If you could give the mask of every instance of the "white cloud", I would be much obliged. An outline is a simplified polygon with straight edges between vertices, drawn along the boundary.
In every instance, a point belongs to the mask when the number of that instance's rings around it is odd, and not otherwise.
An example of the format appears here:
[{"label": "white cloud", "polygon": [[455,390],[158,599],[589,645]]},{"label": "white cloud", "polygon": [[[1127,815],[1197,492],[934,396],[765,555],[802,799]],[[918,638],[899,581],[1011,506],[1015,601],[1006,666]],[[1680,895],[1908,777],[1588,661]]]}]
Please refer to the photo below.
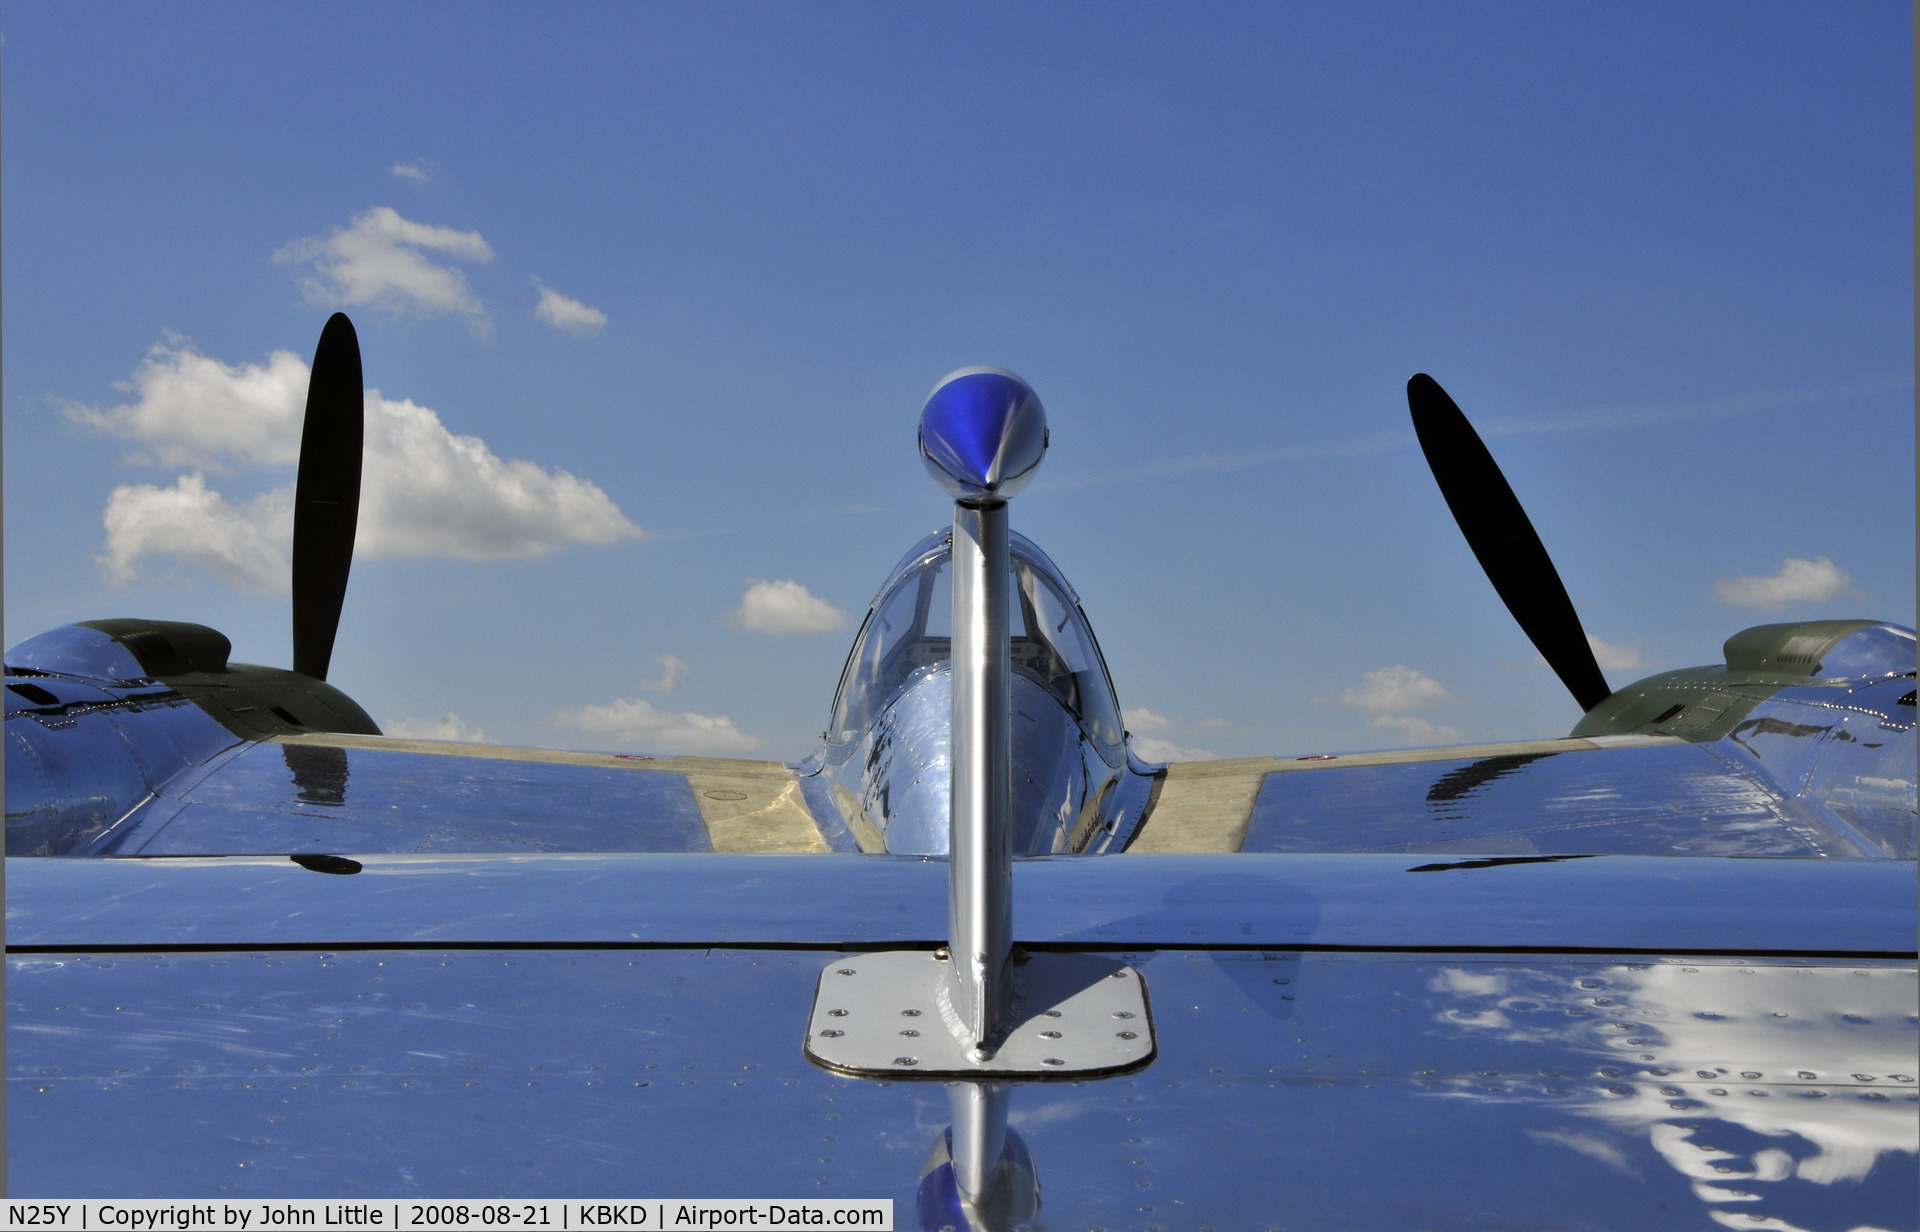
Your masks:
[{"label": "white cloud", "polygon": [[602,546],[643,536],[599,486],[565,472],[522,460],[500,460],[479,437],[450,434],[433,411],[409,401],[392,402],[369,390],[365,465],[357,547],[370,556],[452,556],[472,560],[538,557],[574,542]]},{"label": "white cloud", "polygon": [[[1204,748],[1182,746],[1164,737],[1181,725],[1176,720],[1145,707],[1124,709],[1123,717],[1133,751],[1143,759],[1156,762],[1210,760],[1218,755]],[[1211,721],[1202,726],[1227,726],[1223,722]]]},{"label": "white cloud", "polygon": [[1438,680],[1405,665],[1393,665],[1365,673],[1360,686],[1344,689],[1335,697],[1315,696],[1315,704],[1337,704],[1372,713],[1368,727],[1395,732],[1400,740],[1413,744],[1432,744],[1458,740],[1459,734],[1456,729],[1405,713],[1452,700],[1453,695]]},{"label": "white cloud", "polygon": [[1131,737],[1131,747],[1138,756],[1149,762],[1194,761],[1214,759],[1216,755],[1210,750],[1186,747],[1160,738],[1136,734]]},{"label": "white cloud", "polygon": [[1587,639],[1598,666],[1605,670],[1628,670],[1644,666],[1645,662],[1638,642],[1632,645],[1609,643],[1588,634]]},{"label": "white cloud", "polygon": [[1142,734],[1170,732],[1173,727],[1173,720],[1146,707],[1123,709],[1123,717],[1126,727],[1133,732]]},{"label": "white cloud", "polygon": [[112,490],[103,517],[107,534],[105,554],[98,559],[109,581],[127,583],[138,573],[141,558],[162,555],[203,568],[233,588],[246,593],[269,593],[288,590],[288,550],[291,540],[293,504],[291,487],[260,494],[244,507],[233,506],[196,471],[163,488],[148,484],[119,485]]},{"label": "white cloud", "polygon": [[102,410],[70,402],[62,408],[71,420],[115,436],[140,441],[151,453],[145,460],[224,473],[223,455],[261,464],[291,464],[297,460],[309,373],[307,365],[292,351],[274,351],[264,364],[229,365],[198,353],[182,338],[153,346],[123,389],[138,396],[136,401]]},{"label": "white cloud", "polygon": [[535,278],[535,284],[540,290],[540,299],[534,310],[535,315],[552,326],[582,336],[596,334],[607,322],[607,316],[602,312],[546,286]]},{"label": "white cloud", "polygon": [[[1629,670],[1644,666],[1646,662],[1638,643],[1628,644],[1609,643],[1589,634],[1587,639],[1598,666],[1605,671]],[[1543,654],[1536,652],[1533,662],[1537,666],[1548,666]]]},{"label": "white cloud", "polygon": [[558,727],[574,729],[603,737],[609,745],[644,751],[679,753],[738,753],[760,746],[762,740],[738,730],[729,717],[660,710],[644,699],[620,699],[609,705],[590,705],[554,714],[552,721]]},{"label": "white cloud", "polygon": [[750,578],[741,607],[729,612],[729,622],[745,630],[772,635],[818,634],[841,628],[846,624],[846,613],[812,594],[802,585],[792,580],[774,581]]},{"label": "white cloud", "polygon": [[462,272],[430,261],[422,252],[444,253],[453,258],[484,262],[495,256],[479,233],[409,221],[390,207],[380,206],[356,216],[348,227],[292,242],[275,253],[277,263],[312,266],[318,278],[302,278],[302,287],[312,301],[330,306],[368,304],[399,312],[454,313],[484,320],[484,305],[473,295]]},{"label": "white cloud", "polygon": [[1418,716],[1395,714],[1379,714],[1369,721],[1369,728],[1391,730],[1403,739],[1417,745],[1440,744],[1458,740],[1460,733],[1451,726],[1431,722]]},{"label": "white cloud", "polygon": [[662,670],[660,678],[656,680],[641,679],[640,686],[643,690],[666,693],[673,691],[686,682],[690,674],[687,665],[674,655],[661,655],[657,661]]},{"label": "white cloud", "polygon": [[1774,574],[1762,577],[1741,577],[1717,580],[1713,587],[1715,598],[1727,604],[1768,609],[1794,602],[1821,602],[1845,595],[1855,595],[1849,575],[1823,555],[1810,560],[1794,558],[1785,559]]},{"label": "white cloud", "polygon": [[[1402,665],[1393,665],[1365,673],[1361,686],[1343,690],[1334,700],[1339,704],[1370,712],[1403,711],[1418,709],[1449,700],[1452,695],[1440,682],[1415,669]],[[1324,705],[1328,699],[1316,697],[1315,701]]]},{"label": "white cloud", "polygon": [[467,723],[453,712],[435,718],[395,720],[386,724],[383,730],[386,735],[411,739],[445,741],[464,743],[488,743],[488,737],[482,728]]},{"label": "white cloud", "polygon": [[[643,536],[600,487],[562,470],[497,457],[479,437],[452,434],[430,408],[366,391],[365,454],[356,554],[362,558],[448,556],[472,560],[537,557],[573,544],[606,545]],[[225,462],[280,467],[297,460],[307,381],[307,366],[290,352],[275,352],[264,365],[226,365],[177,342],[151,351],[129,387],[141,396],[134,403],[103,410],[70,406],[67,412],[75,421],[138,442],[159,462],[215,469]],[[130,579],[144,556],[164,555],[202,566],[240,590],[285,590],[291,537],[292,485],[282,486],[237,506],[209,487],[197,469],[169,486],[121,485],[108,498],[105,571],[115,581]]]},{"label": "white cloud", "polygon": [[431,182],[432,177],[426,169],[416,164],[397,162],[390,169],[390,173],[396,177],[410,180],[419,183],[426,183]]}]

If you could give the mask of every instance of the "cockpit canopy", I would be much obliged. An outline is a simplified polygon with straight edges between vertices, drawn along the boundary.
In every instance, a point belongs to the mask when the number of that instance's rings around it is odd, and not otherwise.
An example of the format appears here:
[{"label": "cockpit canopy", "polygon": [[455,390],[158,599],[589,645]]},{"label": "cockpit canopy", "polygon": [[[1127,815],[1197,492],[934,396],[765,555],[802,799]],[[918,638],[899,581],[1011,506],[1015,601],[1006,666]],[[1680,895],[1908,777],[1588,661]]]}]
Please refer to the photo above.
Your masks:
[{"label": "cockpit canopy", "polygon": [[[883,586],[858,634],[841,680],[826,738],[837,745],[857,741],[910,680],[948,667],[951,655],[951,532],[936,532],[915,545]],[[1095,639],[1070,586],[1045,554],[1020,534],[1010,534],[1011,586],[1009,622],[1013,670],[1044,686],[1077,719],[1103,755],[1118,765],[1124,736],[1116,697]]]}]

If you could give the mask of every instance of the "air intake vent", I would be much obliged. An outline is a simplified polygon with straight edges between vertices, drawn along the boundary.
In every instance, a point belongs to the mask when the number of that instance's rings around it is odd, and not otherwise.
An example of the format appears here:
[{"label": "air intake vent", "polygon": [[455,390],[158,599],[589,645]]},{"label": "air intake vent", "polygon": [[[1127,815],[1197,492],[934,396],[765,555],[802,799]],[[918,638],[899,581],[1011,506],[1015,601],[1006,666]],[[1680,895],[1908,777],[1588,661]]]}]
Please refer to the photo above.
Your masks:
[{"label": "air intake vent", "polygon": [[1802,634],[1789,638],[1776,657],[1776,661],[1784,664],[1809,665],[1809,670],[1818,664],[1820,653],[1831,639],[1827,636]]},{"label": "air intake vent", "polygon": [[226,671],[232,643],[222,633],[205,626],[192,623],[128,619],[80,622],[113,638],[137,660],[142,670],[150,677],[158,678],[200,672],[218,673]]},{"label": "air intake vent", "polygon": [[1870,622],[1855,620],[1826,620],[1756,626],[1742,631],[1727,640],[1723,648],[1728,670],[1800,676],[1810,676],[1819,669],[1822,657],[1838,643]]},{"label": "air intake vent", "polygon": [[5,687],[19,696],[37,705],[44,706],[60,704],[58,697],[44,688],[28,683],[10,683]]},{"label": "air intake vent", "polygon": [[117,640],[144,665],[173,660],[176,656],[175,648],[165,636],[157,631],[148,629],[122,634]]}]

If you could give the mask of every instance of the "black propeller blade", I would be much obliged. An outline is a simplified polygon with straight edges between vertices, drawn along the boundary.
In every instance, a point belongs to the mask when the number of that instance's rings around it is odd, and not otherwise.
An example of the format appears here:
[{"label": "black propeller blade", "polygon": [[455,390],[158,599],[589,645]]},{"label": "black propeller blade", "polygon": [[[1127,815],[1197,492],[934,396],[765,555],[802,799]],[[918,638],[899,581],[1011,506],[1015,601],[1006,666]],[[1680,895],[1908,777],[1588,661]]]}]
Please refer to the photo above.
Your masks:
[{"label": "black propeller blade", "polygon": [[1431,377],[1423,373],[1410,378],[1407,393],[1415,430],[1438,485],[1476,557],[1517,622],[1584,710],[1590,710],[1611,694],[1564,586],[1536,531],[1486,447],[1452,399]]},{"label": "black propeller blade", "polygon": [[337,312],[326,323],[315,351],[306,406],[297,481],[292,553],[293,639],[293,670],[318,679],[326,679],[351,565],[360,496],[364,434],[363,385],[361,359],[355,329],[346,315]]}]

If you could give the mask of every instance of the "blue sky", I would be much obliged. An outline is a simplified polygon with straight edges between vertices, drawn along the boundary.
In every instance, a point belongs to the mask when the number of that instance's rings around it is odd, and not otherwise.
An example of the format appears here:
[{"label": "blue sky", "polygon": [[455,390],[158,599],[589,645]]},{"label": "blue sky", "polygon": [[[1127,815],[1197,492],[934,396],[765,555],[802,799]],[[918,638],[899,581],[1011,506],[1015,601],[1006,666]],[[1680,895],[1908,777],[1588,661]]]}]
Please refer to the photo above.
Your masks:
[{"label": "blue sky", "polygon": [[800,757],[816,742],[855,624],[897,555],[949,516],[912,447],[920,401],[947,370],[984,362],[1021,372],[1047,404],[1054,449],[1012,517],[1075,581],[1137,731],[1165,751],[1285,754],[1561,733],[1579,716],[1478,573],[1412,443],[1403,385],[1431,372],[1480,426],[1554,556],[1616,685],[1653,670],[1716,661],[1725,636],[1760,621],[1852,615],[1915,622],[1912,30],[1909,6],[662,5],[462,6],[57,5],[0,5],[0,241],[4,246],[5,641],[92,616],[198,619],[229,634],[242,661],[289,662],[282,560],[288,400],[328,313],[343,305],[358,324],[381,445],[332,677],[392,731],[475,731],[512,743]]}]

